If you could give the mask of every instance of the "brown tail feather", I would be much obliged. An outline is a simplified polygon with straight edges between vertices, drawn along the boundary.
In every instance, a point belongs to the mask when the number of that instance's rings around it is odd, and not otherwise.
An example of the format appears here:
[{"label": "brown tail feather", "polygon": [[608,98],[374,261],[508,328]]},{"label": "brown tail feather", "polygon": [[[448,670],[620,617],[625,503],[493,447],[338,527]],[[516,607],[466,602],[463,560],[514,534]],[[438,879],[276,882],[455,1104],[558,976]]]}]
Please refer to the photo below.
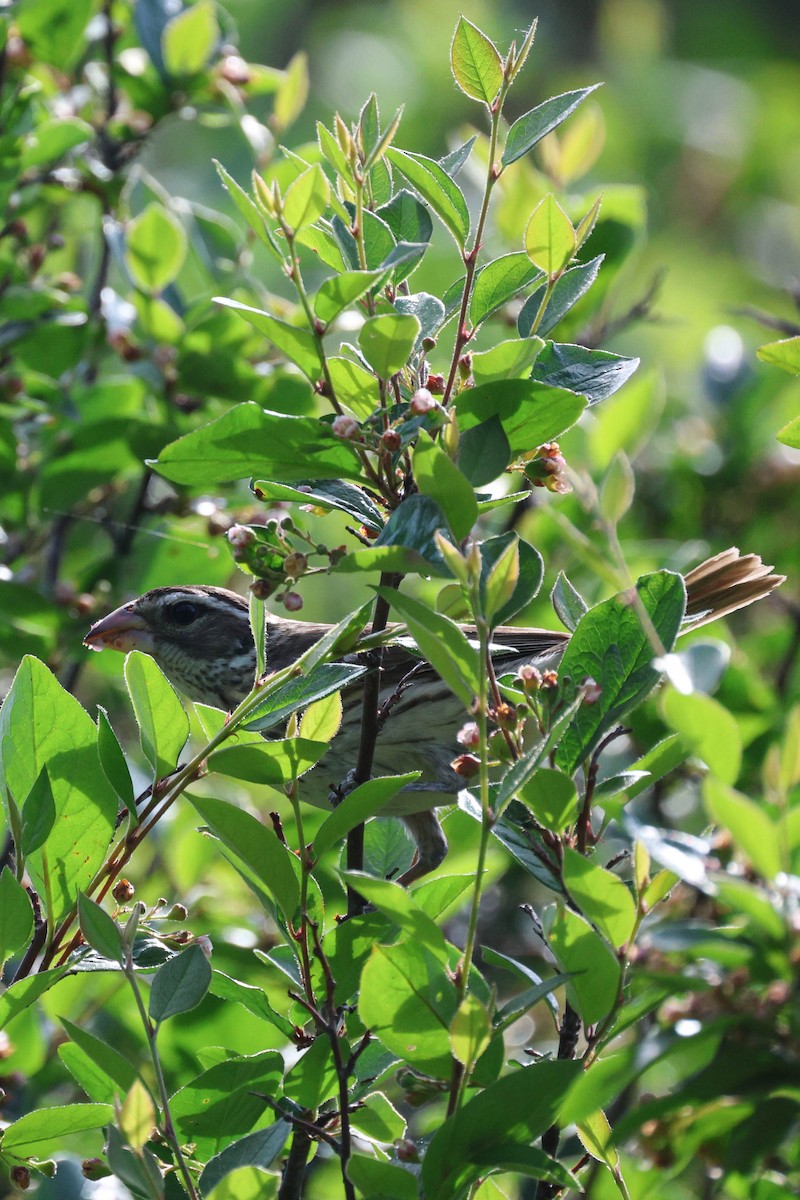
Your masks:
[{"label": "brown tail feather", "polygon": [[767,596],[785,581],[786,577],[772,573],[772,567],[764,564],[759,556],[754,554],[740,555],[738,548],[732,547],[705,561],[686,574],[687,606],[683,630],[694,629],[733,612]]}]

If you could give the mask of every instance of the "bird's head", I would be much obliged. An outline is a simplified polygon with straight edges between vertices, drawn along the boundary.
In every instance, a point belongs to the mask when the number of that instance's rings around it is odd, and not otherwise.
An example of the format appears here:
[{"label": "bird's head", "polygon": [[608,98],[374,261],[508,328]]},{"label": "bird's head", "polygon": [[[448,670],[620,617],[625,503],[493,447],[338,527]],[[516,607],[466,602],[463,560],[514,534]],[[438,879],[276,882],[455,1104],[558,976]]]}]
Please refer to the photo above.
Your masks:
[{"label": "bird's head", "polygon": [[94,651],[110,648],[125,652],[139,650],[152,656],[176,688],[191,700],[228,709],[235,706],[252,686],[255,668],[255,651],[249,620],[248,601],[237,594],[222,588],[186,585],[156,588],[114,610],[92,626],[83,643]]}]

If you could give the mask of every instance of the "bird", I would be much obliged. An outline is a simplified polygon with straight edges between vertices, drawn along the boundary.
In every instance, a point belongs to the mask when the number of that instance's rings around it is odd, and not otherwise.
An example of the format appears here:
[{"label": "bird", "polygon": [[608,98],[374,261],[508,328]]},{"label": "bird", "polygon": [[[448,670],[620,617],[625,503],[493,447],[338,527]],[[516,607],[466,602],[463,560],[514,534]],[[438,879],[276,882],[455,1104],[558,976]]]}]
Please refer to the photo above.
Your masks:
[{"label": "bird", "polygon": [[[189,700],[231,712],[253,688],[257,661],[247,599],[233,591],[216,586],[176,585],[155,588],[113,610],[91,626],[83,642],[89,649],[139,650],[151,656],[178,692]],[[391,644],[383,650],[379,706],[387,716],[376,739],[373,775],[420,771],[420,779],[390,800],[380,815],[401,817],[416,846],[415,860],[398,881],[405,886],[439,866],[447,853],[447,842],[435,809],[454,802],[465,781],[452,766],[458,753],[457,736],[467,717],[464,706],[436,674],[403,644]],[[757,557],[731,548],[707,560],[686,574],[687,602],[684,629],[694,629],[767,596],[785,580]],[[320,807],[328,807],[357,761],[361,732],[361,703],[357,684],[343,692],[342,726],[320,764],[302,781],[301,798]],[[563,631],[501,626],[492,631],[492,655],[495,671],[512,674],[528,663],[543,672],[555,668],[571,635]],[[269,674],[289,666],[332,627],[266,614],[266,669]]]}]

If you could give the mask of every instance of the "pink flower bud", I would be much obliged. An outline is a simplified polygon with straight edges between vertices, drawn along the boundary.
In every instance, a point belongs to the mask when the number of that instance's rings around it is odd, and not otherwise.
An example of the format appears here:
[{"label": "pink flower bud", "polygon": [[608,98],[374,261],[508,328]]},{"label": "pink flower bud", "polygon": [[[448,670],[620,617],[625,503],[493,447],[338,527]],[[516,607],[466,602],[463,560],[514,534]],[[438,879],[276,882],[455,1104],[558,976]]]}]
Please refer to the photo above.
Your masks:
[{"label": "pink flower bud", "polygon": [[418,388],[413,395],[410,404],[410,411],[415,415],[423,415],[428,412],[436,406],[436,402],[432,394],[428,388]]},{"label": "pink flower bud", "polygon": [[401,438],[399,433],[395,430],[389,429],[382,434],[381,440],[385,449],[391,452],[395,452],[401,448]]},{"label": "pink flower bud", "polygon": [[527,664],[520,668],[518,674],[521,681],[526,692],[536,692],[542,685],[542,676],[540,671],[531,664]]},{"label": "pink flower bud", "polygon": [[480,743],[480,735],[478,725],[474,722],[468,722],[458,731],[457,738],[458,743],[468,749],[474,749],[478,747]]},{"label": "pink flower bud", "polygon": [[584,703],[590,705],[597,703],[602,695],[602,687],[592,677],[588,677],[584,680],[583,687],[583,695]]},{"label": "pink flower bud", "polygon": [[244,549],[254,541],[255,536],[252,531],[247,527],[239,524],[234,524],[227,532],[227,538],[231,546],[235,549]]},{"label": "pink flower bud", "polygon": [[284,607],[291,612],[296,612],[301,610],[303,606],[303,598],[298,592],[287,592],[283,599]]},{"label": "pink flower bud", "polygon": [[472,778],[476,776],[480,769],[480,759],[473,755],[469,754],[465,754],[456,758],[451,764],[452,768],[456,774],[464,778]]},{"label": "pink flower bud", "polygon": [[358,423],[354,418],[344,414],[337,415],[332,424],[332,429],[335,435],[345,440],[354,440],[359,437],[360,431],[360,427]]}]

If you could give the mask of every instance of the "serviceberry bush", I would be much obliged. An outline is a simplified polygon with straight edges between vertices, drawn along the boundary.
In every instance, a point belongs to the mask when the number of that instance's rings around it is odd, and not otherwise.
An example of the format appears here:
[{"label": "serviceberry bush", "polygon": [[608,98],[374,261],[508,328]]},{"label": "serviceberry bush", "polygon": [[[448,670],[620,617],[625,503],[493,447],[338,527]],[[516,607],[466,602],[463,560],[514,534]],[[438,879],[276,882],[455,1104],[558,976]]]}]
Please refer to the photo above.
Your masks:
[{"label": "serviceberry bush", "polygon": [[[0,646],[14,670],[0,715],[0,782],[7,835],[0,890],[5,1071],[0,1157],[11,1188],[67,1197],[76,1156],[88,1181],[112,1175],[135,1197],[473,1197],[792,1195],[798,1176],[797,880],[800,717],[770,727],[772,693],[762,684],[746,726],[711,695],[729,660],[725,643],[692,637],[680,554],[634,578],[621,528],[636,502],[632,461],[651,427],[656,388],[634,377],[639,360],[601,347],[607,332],[648,314],[648,300],[613,320],[621,265],[644,232],[640,196],[592,181],[602,121],[595,81],[520,110],[513,100],[536,55],[536,22],[502,49],[463,16],[449,46],[453,82],[474,105],[474,124],[438,159],[405,146],[402,117],[368,96],[355,119],[320,119],[313,142],[288,146],[309,87],[302,54],[278,71],[245,61],[226,12],[213,2],[26,0],[2,8],[0,293],[2,604]],[[231,582],[237,567],[248,578],[259,667],[251,692],[232,713],[184,704],[151,658],[133,650],[123,669],[129,705],[120,704],[117,663],[87,659],[79,645],[92,616],[158,584]],[[464,708],[453,760],[465,786],[444,820],[452,851],[438,871],[406,890],[394,882],[414,851],[399,822],[376,817],[412,776],[370,778],[382,651],[399,640],[431,665]],[[219,211],[168,194],[137,162],[151,132],[172,119],[239,131],[251,147],[252,175],[237,171],[218,132]],[[263,602],[296,615],[319,586],[359,600],[289,668],[269,672]],[[329,811],[304,804],[304,777],[325,753],[354,687],[364,694],[355,788]],[[572,634],[557,669],[496,675],[491,650],[497,627],[550,609],[552,622]],[[586,598],[565,571],[572,560],[593,580]]]}]

